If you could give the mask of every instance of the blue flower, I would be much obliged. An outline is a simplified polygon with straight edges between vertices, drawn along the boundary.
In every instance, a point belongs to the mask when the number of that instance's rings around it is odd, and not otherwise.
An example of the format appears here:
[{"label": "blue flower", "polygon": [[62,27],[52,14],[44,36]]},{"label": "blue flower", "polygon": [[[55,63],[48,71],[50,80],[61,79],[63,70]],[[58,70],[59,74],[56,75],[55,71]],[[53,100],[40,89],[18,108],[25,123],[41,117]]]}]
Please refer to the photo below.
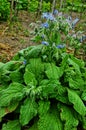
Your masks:
[{"label": "blue flower", "polygon": [[72,26],[73,29],[74,27],[79,20],[77,17],[74,21],[73,19]]},{"label": "blue flower", "polygon": [[83,36],[78,40],[82,43],[86,38],[86,36]]},{"label": "blue flower", "polygon": [[49,43],[45,41],[42,41],[42,44],[45,45],[49,45]]},{"label": "blue flower", "polygon": [[55,9],[53,12],[53,15],[57,15],[58,14],[58,10]]},{"label": "blue flower", "polygon": [[43,40],[45,37],[44,33],[41,37]]},{"label": "blue flower", "polygon": [[60,49],[65,48],[65,45],[61,44],[60,44],[56,46],[59,50]]},{"label": "blue flower", "polygon": [[86,35],[82,36],[83,41],[86,40],[86,36],[84,36]]},{"label": "blue flower", "polygon": [[72,21],[72,17],[70,16],[69,15],[67,19],[70,21]]},{"label": "blue flower", "polygon": [[48,18],[49,20],[54,21],[55,19],[55,17],[51,14],[53,13],[49,13]]},{"label": "blue flower", "polygon": [[25,66],[27,62],[26,58],[23,62],[23,63]]},{"label": "blue flower", "polygon": [[46,21],[45,23],[41,24],[42,27],[49,28],[49,25]]},{"label": "blue flower", "polygon": [[49,13],[47,12],[42,14],[42,18],[44,18],[48,20],[52,20],[51,21],[55,20],[55,19],[52,13]]},{"label": "blue flower", "polygon": [[42,18],[46,18],[47,19],[49,15],[49,13],[47,12],[43,13],[42,14]]}]

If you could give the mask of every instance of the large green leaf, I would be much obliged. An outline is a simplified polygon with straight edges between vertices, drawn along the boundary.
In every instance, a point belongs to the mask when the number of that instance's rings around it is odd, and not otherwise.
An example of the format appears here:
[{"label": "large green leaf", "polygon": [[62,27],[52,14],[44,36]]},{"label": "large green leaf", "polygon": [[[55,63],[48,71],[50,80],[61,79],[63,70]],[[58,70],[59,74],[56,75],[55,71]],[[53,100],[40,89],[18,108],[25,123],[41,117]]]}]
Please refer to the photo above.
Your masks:
[{"label": "large green leaf", "polygon": [[34,124],[27,130],[39,130],[38,127],[37,122],[37,118],[34,122]]},{"label": "large green leaf", "polygon": [[68,58],[69,65],[72,65],[77,73],[77,74],[81,74],[80,70],[80,66],[70,58]]},{"label": "large green leaf", "polygon": [[36,102],[32,99],[31,98],[27,98],[24,102],[25,103],[21,106],[20,113],[20,122],[23,126],[29,123],[30,120],[33,119],[34,115],[35,117],[37,113],[37,106]]},{"label": "large green leaf", "polygon": [[22,73],[20,73],[17,69],[16,71],[12,71],[10,74],[10,79],[13,81],[11,82],[16,82],[23,83],[23,77]]},{"label": "large green leaf", "polygon": [[35,87],[37,85],[37,81],[34,74],[29,71],[26,71],[24,75],[24,81],[27,85],[30,84],[34,85]]},{"label": "large green leaf", "polygon": [[81,120],[83,128],[85,130],[86,130],[86,117],[82,117],[82,122]]},{"label": "large green leaf", "polygon": [[86,101],[86,90],[84,90],[81,96],[82,100]]},{"label": "large green leaf", "polygon": [[44,70],[44,65],[41,60],[41,58],[33,58],[32,60],[31,58],[29,62],[31,63],[26,66],[26,71],[29,71],[35,75],[36,79],[38,79],[42,78],[42,74]]},{"label": "large green leaf", "polygon": [[63,130],[63,126],[59,116],[59,114],[55,109],[51,108],[51,111],[46,113],[47,114],[45,114],[41,116],[40,116],[38,124],[38,129],[41,130]]},{"label": "large green leaf", "polygon": [[86,108],[80,97],[79,97],[77,93],[72,90],[69,90],[68,88],[68,98],[71,103],[72,103],[74,108],[80,115],[85,116],[86,114]]},{"label": "large green leaf", "polygon": [[20,124],[18,120],[13,120],[15,121],[8,121],[8,123],[7,124],[3,124],[2,129],[3,130],[21,130],[21,128]]},{"label": "large green leaf", "polygon": [[11,105],[9,104],[14,100],[15,101],[19,101],[23,98],[24,94],[24,85],[20,84],[21,83],[13,82],[15,83],[11,83],[8,88],[4,89],[0,91],[0,107]]},{"label": "large green leaf", "polygon": [[45,64],[46,71],[45,72],[48,78],[51,79],[58,79],[62,76],[63,72],[59,66],[58,68],[55,64],[51,63],[52,64],[49,63],[47,64]]},{"label": "large green leaf", "polygon": [[46,101],[42,100],[41,100],[37,103],[39,104],[38,111],[39,115],[41,115],[41,116],[45,114],[46,114],[50,107],[50,102],[45,100]]},{"label": "large green leaf", "polygon": [[83,79],[79,76],[71,78],[69,78],[69,87],[73,89],[85,90],[83,89],[85,88],[84,85],[85,84]]},{"label": "large green leaf", "polygon": [[7,62],[4,66],[3,65],[2,72],[7,70],[12,71],[18,69],[21,65],[22,62],[20,61],[11,61]]},{"label": "large green leaf", "polygon": [[[41,82],[42,93],[41,91],[41,96],[45,97],[46,98],[50,98],[48,97],[52,98],[56,98],[57,94],[58,96],[60,86],[61,86],[59,81],[54,79],[50,79],[52,80],[44,80]],[[44,81],[44,83],[42,82]]]},{"label": "large green leaf", "polygon": [[58,106],[60,110],[60,117],[64,124],[64,130],[74,130],[75,127],[75,130],[77,130],[77,127],[79,122],[75,117],[74,113],[76,112],[71,108],[62,104],[58,104]]},{"label": "large green leaf", "polygon": [[30,58],[37,58],[41,56],[41,52],[43,47],[43,45],[36,45],[38,46],[34,46],[31,50],[29,50],[25,58],[29,61]]},{"label": "large green leaf", "polygon": [[0,110],[0,119],[6,115],[7,114],[12,112],[17,108],[18,104],[18,102],[13,102],[7,107],[1,107]]}]

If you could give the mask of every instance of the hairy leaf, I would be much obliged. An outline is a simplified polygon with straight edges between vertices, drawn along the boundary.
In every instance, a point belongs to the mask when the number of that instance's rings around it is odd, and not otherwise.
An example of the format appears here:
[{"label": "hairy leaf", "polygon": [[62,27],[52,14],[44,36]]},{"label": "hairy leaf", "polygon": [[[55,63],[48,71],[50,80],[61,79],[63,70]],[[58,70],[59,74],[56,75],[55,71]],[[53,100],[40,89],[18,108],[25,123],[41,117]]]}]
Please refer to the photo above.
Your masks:
[{"label": "hairy leaf", "polygon": [[43,46],[44,45],[36,45],[38,46],[34,46],[31,50],[29,50],[25,58],[28,60],[28,59],[33,58],[37,58],[41,56],[41,54],[40,56]]},{"label": "hairy leaf", "polygon": [[83,128],[85,130],[86,128],[86,117],[82,117],[82,122],[81,120]]},{"label": "hairy leaf", "polygon": [[76,130],[79,122],[75,117],[74,112],[76,111],[73,111],[73,109],[69,107],[62,104],[58,104],[59,108],[60,106],[60,112],[61,110],[60,115],[61,119],[64,123],[64,130],[73,130],[75,128]]},{"label": "hairy leaf", "polygon": [[18,104],[18,102],[14,102],[12,103],[7,107],[1,107],[0,110],[0,119],[6,115],[7,114],[12,112],[17,108]]},{"label": "hairy leaf", "polygon": [[8,121],[8,123],[7,124],[3,124],[2,129],[3,130],[21,130],[21,128],[20,124],[18,120],[13,120],[15,121]]},{"label": "hairy leaf", "polygon": [[76,92],[73,91],[68,89],[68,98],[71,103],[72,103],[74,108],[79,114],[83,116],[86,115],[86,108],[80,97],[78,96]]},{"label": "hairy leaf", "polygon": [[45,101],[41,100],[37,103],[39,103],[38,112],[40,116],[41,114],[41,116],[45,114],[46,114],[50,107],[50,102],[49,101]]},{"label": "hairy leaf", "polygon": [[46,71],[45,72],[48,78],[51,79],[59,79],[62,75],[63,73],[60,67],[57,67],[55,64],[51,63],[52,64],[49,63],[47,64],[45,64]]},{"label": "hairy leaf", "polygon": [[86,101],[86,90],[84,90],[81,96],[82,100]]},{"label": "hairy leaf", "polygon": [[35,117],[37,113],[37,105],[35,101],[30,98],[28,98],[23,102],[25,103],[21,106],[20,113],[20,121],[23,126],[29,123],[30,120],[34,118],[32,117]]},{"label": "hairy leaf", "polygon": [[10,104],[13,100],[18,101],[19,101],[23,98],[24,94],[24,85],[20,84],[21,83],[13,82],[15,83],[11,83],[8,88],[4,89],[0,91],[0,105],[1,107],[10,105]]},{"label": "hairy leaf", "polygon": [[10,73],[10,79],[14,82],[24,83],[23,82],[23,77],[22,73],[21,73],[18,71],[14,71]]},{"label": "hairy leaf", "polygon": [[37,79],[41,78],[42,77],[42,73],[44,70],[44,65],[41,60],[41,58],[33,58],[35,59],[30,59],[29,63],[30,62],[31,63],[26,66],[26,71],[29,71],[34,74]]},{"label": "hairy leaf", "polygon": [[[43,82],[41,82],[42,92],[41,93],[42,93],[42,96],[46,98],[52,97],[51,98],[55,98],[58,95],[58,91],[60,91],[58,90],[61,85],[60,85],[60,82],[58,80],[54,80],[54,79],[48,80],[48,81],[46,80],[47,82],[44,83]],[[45,81],[45,80],[44,81]],[[43,83],[43,84],[42,84]]]},{"label": "hairy leaf", "polygon": [[61,121],[59,117],[59,113],[57,112],[55,111],[57,110],[51,109],[51,112],[48,112],[40,117],[38,124],[38,129],[41,130],[63,130],[63,126]]},{"label": "hairy leaf", "polygon": [[37,81],[34,74],[29,71],[26,71],[24,75],[24,81],[27,85],[30,84],[34,85],[35,87],[37,85]]},{"label": "hairy leaf", "polygon": [[85,86],[84,88],[84,80],[80,77],[78,76],[74,78],[69,78],[69,87],[73,89],[75,89],[84,90]]}]

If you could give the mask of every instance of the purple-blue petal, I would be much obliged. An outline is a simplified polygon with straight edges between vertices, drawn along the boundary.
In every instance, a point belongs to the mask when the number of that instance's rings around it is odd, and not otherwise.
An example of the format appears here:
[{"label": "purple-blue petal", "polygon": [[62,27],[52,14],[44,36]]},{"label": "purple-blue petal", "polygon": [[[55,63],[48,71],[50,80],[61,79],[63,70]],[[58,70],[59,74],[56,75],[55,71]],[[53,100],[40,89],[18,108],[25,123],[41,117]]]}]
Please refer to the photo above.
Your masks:
[{"label": "purple-blue petal", "polygon": [[27,62],[27,60],[24,60],[23,63],[25,66]]},{"label": "purple-blue petal", "polygon": [[65,48],[65,45],[60,44],[56,46],[56,47],[60,49]]},{"label": "purple-blue petal", "polygon": [[48,45],[50,44],[46,41],[42,41],[42,44],[44,45]]},{"label": "purple-blue petal", "polygon": [[73,20],[72,25],[73,28],[79,20],[79,18],[75,18],[77,19]]},{"label": "purple-blue petal", "polygon": [[41,23],[41,27],[49,28],[49,24],[47,22],[42,24]]}]

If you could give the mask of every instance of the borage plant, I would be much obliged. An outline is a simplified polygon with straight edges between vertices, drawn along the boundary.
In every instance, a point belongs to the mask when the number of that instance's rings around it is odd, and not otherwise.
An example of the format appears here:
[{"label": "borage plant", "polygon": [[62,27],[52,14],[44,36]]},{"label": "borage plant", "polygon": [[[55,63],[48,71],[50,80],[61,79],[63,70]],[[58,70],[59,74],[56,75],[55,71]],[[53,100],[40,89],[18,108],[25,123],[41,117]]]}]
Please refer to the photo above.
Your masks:
[{"label": "borage plant", "polygon": [[20,51],[19,53],[14,56],[13,60],[6,63],[0,63],[0,119],[2,130],[15,130],[15,129],[19,130],[27,128],[27,130],[78,130],[78,127],[82,128],[85,130],[86,128],[86,75],[86,71],[85,64],[83,61],[76,58],[72,55],[65,52],[61,53],[58,48],[54,47],[50,47],[51,51],[49,50],[49,46],[42,45],[38,45],[36,46],[32,46]]},{"label": "borage plant", "polygon": [[48,12],[42,14],[42,17],[41,21],[34,24],[31,23],[31,26],[35,25],[33,33],[34,34],[34,38],[32,40],[37,43],[41,43],[48,46],[48,45],[51,46],[56,46],[58,48],[69,48],[74,49],[74,55],[77,49],[79,51],[80,47],[81,49],[80,38],[79,39],[72,36],[74,34],[74,30],[76,23],[80,20],[77,18],[73,20],[71,16],[65,17],[65,16],[61,14],[63,13],[56,11],[58,10],[54,10],[53,14]]},{"label": "borage plant", "polygon": [[[45,33],[47,35],[42,37],[45,38],[44,41],[40,39],[41,40],[39,41],[44,43],[36,46],[32,46],[20,51],[14,56],[13,60],[6,63],[0,63],[0,117],[1,129],[4,130],[16,130],[14,129],[20,130],[24,129],[31,130],[78,130],[79,127],[85,130],[86,128],[86,72],[85,62],[76,58],[71,54],[67,54],[64,48],[62,47],[66,44],[59,44],[61,43],[59,39],[61,39],[61,31],[60,31],[57,36],[58,29],[56,28],[59,27],[59,31],[61,26],[58,26],[54,27],[54,23],[56,26],[57,22],[49,21],[49,26],[43,27],[47,24],[42,24],[43,28],[40,28],[40,31],[36,30],[40,37]],[[52,31],[48,30],[51,24],[51,27]],[[51,37],[49,37],[47,31],[50,33]],[[53,26],[55,30],[54,34],[53,31]],[[47,17],[50,18],[52,17]]]},{"label": "borage plant", "polygon": [[40,25],[37,25],[36,23],[35,30],[35,37],[33,39],[34,41],[38,43],[38,42],[44,44],[51,46],[57,46],[61,44],[61,45],[65,46],[65,42],[66,36],[71,28],[71,26],[69,22],[67,22],[67,21],[63,16],[59,14],[58,17],[55,17],[55,12],[53,16],[52,13],[43,13],[42,16],[42,20]]}]

